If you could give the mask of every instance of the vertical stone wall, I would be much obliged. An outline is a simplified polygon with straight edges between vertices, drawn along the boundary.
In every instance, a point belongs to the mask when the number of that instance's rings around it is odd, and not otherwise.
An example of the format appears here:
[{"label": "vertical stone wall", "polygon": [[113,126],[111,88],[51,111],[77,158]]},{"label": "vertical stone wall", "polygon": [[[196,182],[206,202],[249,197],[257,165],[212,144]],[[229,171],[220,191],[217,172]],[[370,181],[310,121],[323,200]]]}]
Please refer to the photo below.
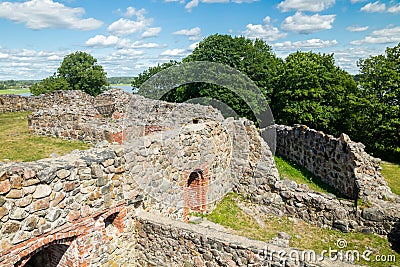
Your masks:
[{"label": "vertical stone wall", "polygon": [[374,158],[366,153],[363,144],[351,141],[347,135],[343,134],[338,139],[332,136],[309,128],[303,125],[296,125],[293,127],[277,125],[277,154],[282,156],[295,162],[306,168],[323,181],[336,189],[340,195],[353,199],[361,198],[370,200],[377,199],[395,199],[396,197],[391,191],[380,172],[380,159]]},{"label": "vertical stone wall", "polygon": [[[130,193],[129,186],[122,187],[125,177],[124,160],[121,147],[113,148],[96,148],[82,152],[77,152],[55,159],[46,159],[31,163],[11,163],[1,167],[0,172],[0,266],[22,266],[41,249],[60,243],[69,245],[71,249],[82,251],[82,258],[78,258],[73,266],[82,266],[83,262],[90,263],[95,249],[94,244],[107,246],[108,242],[105,221],[111,214],[118,213],[114,225],[121,228],[124,216],[124,191]],[[93,241],[93,247],[87,243],[87,239]]]}]

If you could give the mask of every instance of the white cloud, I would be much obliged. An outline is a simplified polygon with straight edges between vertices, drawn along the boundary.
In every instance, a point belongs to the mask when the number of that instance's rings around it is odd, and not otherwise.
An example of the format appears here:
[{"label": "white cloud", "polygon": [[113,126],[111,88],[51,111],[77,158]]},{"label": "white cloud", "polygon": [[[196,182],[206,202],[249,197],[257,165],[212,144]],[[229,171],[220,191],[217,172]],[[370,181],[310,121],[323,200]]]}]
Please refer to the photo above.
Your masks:
[{"label": "white cloud", "polygon": [[357,3],[365,2],[368,0],[350,0],[350,1],[352,4]]},{"label": "white cloud", "polygon": [[398,5],[392,6],[390,8],[389,7],[387,11],[390,13],[399,13],[400,11],[400,4],[396,4]]},{"label": "white cloud", "polygon": [[140,9],[138,10],[133,7],[128,7],[126,10],[126,12],[122,14],[126,17],[131,18],[134,16],[138,17],[139,18],[144,18],[144,13],[145,15],[146,11],[145,9]]},{"label": "white cloud", "polygon": [[288,51],[300,49],[319,49],[328,47],[336,45],[338,42],[335,40],[331,40],[312,39],[308,39],[310,40],[303,41],[299,41],[295,42],[287,41],[279,43],[276,43],[272,45],[274,49],[279,50],[288,50]]},{"label": "white cloud", "polygon": [[125,36],[142,31],[149,25],[151,24],[151,21],[147,19],[142,19],[135,21],[122,18],[118,20],[109,25],[108,30],[112,35],[121,36]]},{"label": "white cloud", "polygon": [[279,8],[284,12],[290,11],[291,10],[304,11],[319,12],[327,9],[331,7],[335,4],[335,0],[284,0],[284,1],[278,4],[278,8]]},{"label": "white cloud", "polygon": [[88,46],[95,47],[104,47],[116,45],[120,40],[120,38],[116,36],[112,36],[112,35],[107,37],[103,35],[96,35],[96,36],[89,39],[84,43]]},{"label": "white cloud", "polygon": [[121,49],[111,54],[112,57],[121,56],[139,56],[144,54],[144,52],[139,50],[131,49]]},{"label": "white cloud", "polygon": [[189,50],[192,51],[196,48],[197,48],[197,47],[199,44],[199,42],[194,42],[196,43],[192,43],[189,47]]},{"label": "white cloud", "polygon": [[152,43],[146,43],[138,41],[136,41],[130,46],[133,48],[163,48],[167,46],[168,45],[155,43],[154,42]]},{"label": "white cloud", "polygon": [[296,12],[293,16],[289,16],[282,22],[281,27],[283,30],[303,34],[307,34],[321,31],[331,29],[336,15],[321,15],[317,14],[309,16],[305,15],[300,12]]},{"label": "white cloud", "polygon": [[9,57],[9,55],[5,53],[0,52],[0,59],[4,59]]},{"label": "white cloud", "polygon": [[352,74],[357,74],[359,71],[359,69],[356,62],[360,59],[366,58],[384,53],[384,48],[370,47],[366,46],[364,47],[347,47],[342,50],[333,50],[334,55],[336,64],[347,71]]},{"label": "white cloud", "polygon": [[254,25],[249,23],[246,27],[246,31],[243,32],[245,36],[252,39],[259,38],[268,41],[274,41],[283,38],[288,34],[284,33],[281,33],[278,28],[271,25],[271,20],[269,16],[266,16],[263,21],[264,23],[263,25],[259,24]]},{"label": "white cloud", "polygon": [[187,53],[188,52],[184,49],[168,49],[164,51],[159,55],[163,56],[178,57],[180,57],[185,56]]},{"label": "white cloud", "polygon": [[392,27],[394,26],[382,29],[373,31],[371,34],[365,37],[361,40],[357,40],[350,42],[351,44],[355,45],[359,45],[367,43],[372,44],[383,44],[396,43],[400,42],[400,26],[394,27]]},{"label": "white cloud", "polygon": [[69,51],[39,51],[24,49],[6,49],[0,47],[0,80],[9,79],[39,79],[47,77],[54,73],[59,66],[63,57],[67,54],[72,53]]},{"label": "white cloud", "polygon": [[[201,3],[231,3],[229,2],[240,4],[244,3],[248,3],[257,2],[261,0],[191,0],[185,5],[185,9],[189,10],[190,12],[193,8],[198,6],[200,2]],[[166,2],[176,2],[179,0],[166,0]],[[180,3],[185,2],[183,1],[179,1]]]},{"label": "white cloud", "polygon": [[173,32],[172,34],[177,35],[181,35],[188,36],[190,41],[191,39],[192,41],[200,39],[201,33],[201,29],[198,27],[194,27],[196,28],[188,29],[184,29]]},{"label": "white cloud", "polygon": [[364,6],[359,10],[361,11],[371,13],[380,12],[384,12],[386,10],[386,6],[385,3],[380,4],[379,1],[377,1],[373,3],[369,3]]},{"label": "white cloud", "polygon": [[82,18],[85,13],[84,8],[72,8],[51,0],[32,0],[24,2],[0,2],[0,18],[4,18],[16,22],[25,24],[28,28],[37,30],[47,28],[77,29],[78,30],[91,30],[96,29],[102,26],[103,22],[93,18]]},{"label": "white cloud", "polygon": [[151,27],[153,28],[148,28],[144,33],[143,31],[142,36],[143,38],[154,37],[159,36],[157,35],[161,32],[162,28],[160,27]]},{"label": "white cloud", "polygon": [[353,32],[362,32],[368,30],[369,27],[367,26],[350,26],[346,28],[348,31]]}]

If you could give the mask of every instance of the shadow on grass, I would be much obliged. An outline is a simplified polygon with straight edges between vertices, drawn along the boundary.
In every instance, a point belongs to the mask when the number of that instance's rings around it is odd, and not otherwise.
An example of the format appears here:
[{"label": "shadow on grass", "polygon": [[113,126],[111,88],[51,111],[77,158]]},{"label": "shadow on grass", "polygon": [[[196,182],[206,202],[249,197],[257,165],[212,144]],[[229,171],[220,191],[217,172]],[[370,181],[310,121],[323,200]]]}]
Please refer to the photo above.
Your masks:
[{"label": "shadow on grass", "polygon": [[334,195],[338,197],[344,197],[337,190],[330,185],[324,182],[320,178],[316,176],[304,167],[298,164],[291,160],[289,160],[279,156],[275,156],[275,161],[281,178],[287,178],[296,182],[297,183],[301,183],[305,184],[312,190],[324,193],[329,193]]}]

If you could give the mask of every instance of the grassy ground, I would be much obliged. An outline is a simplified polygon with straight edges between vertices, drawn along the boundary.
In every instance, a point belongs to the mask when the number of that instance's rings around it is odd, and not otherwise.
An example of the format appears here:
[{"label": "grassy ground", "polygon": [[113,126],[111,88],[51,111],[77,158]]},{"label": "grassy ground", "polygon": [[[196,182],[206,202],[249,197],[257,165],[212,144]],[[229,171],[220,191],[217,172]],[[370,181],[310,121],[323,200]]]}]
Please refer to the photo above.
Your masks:
[{"label": "grassy ground", "polygon": [[[282,217],[265,215],[263,219],[265,226],[258,224],[255,219],[250,216],[240,209],[236,203],[238,201],[246,201],[236,194],[231,193],[226,196],[217,206],[213,212],[204,216],[209,220],[224,226],[233,230],[234,233],[254,239],[264,241],[269,241],[280,232],[287,232],[291,237],[289,245],[294,248],[306,250],[312,250],[319,254],[324,250],[341,250],[345,251],[352,250],[356,250],[361,254],[368,249],[373,253],[368,257],[376,262],[363,260],[360,256],[360,261],[355,263],[373,266],[395,266],[400,263],[400,254],[392,250],[386,238],[372,234],[368,235],[360,233],[345,233],[335,230],[320,228],[306,223],[298,219],[284,216]],[[389,263],[387,262],[377,262],[375,256],[377,255],[394,256],[397,261]],[[347,246],[342,249],[337,245],[339,240],[346,240]]]},{"label": "grassy ground", "polygon": [[381,164],[382,170],[382,174],[387,182],[393,193],[400,195],[400,165],[398,164],[391,163],[387,162],[382,162]]},{"label": "grassy ground", "polygon": [[281,179],[287,179],[292,180],[299,184],[306,184],[310,189],[318,192],[335,194],[336,192],[332,187],[327,184],[323,182],[309,171],[303,167],[291,161],[286,160],[278,156],[274,157],[278,171],[280,175]]},{"label": "grassy ground", "polygon": [[23,89],[17,88],[19,89],[10,89],[0,90],[0,95],[3,94],[19,94],[26,93],[30,92],[30,89]]},{"label": "grassy ground", "polygon": [[[282,179],[286,178],[294,181],[299,184],[306,184],[310,189],[318,192],[335,194],[335,189],[328,185],[324,183],[305,168],[291,161],[289,161],[275,155],[275,160],[278,171]],[[393,193],[400,195],[400,165],[398,164],[386,162],[381,162],[382,170],[382,174],[387,182]]]},{"label": "grassy ground", "polygon": [[0,114],[0,161],[7,159],[14,161],[34,161],[39,159],[48,157],[54,153],[61,155],[68,153],[76,149],[87,149],[91,146],[82,142],[74,141],[68,141],[56,138],[30,135],[28,128],[27,118],[28,112],[16,112],[14,113],[10,113]]}]

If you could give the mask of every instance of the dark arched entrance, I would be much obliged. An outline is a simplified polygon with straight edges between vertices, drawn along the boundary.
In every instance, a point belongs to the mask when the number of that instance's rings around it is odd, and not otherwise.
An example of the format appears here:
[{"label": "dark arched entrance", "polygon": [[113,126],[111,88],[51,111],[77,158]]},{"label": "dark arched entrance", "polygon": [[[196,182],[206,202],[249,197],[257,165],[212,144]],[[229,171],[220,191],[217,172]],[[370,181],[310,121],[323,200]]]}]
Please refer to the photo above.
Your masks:
[{"label": "dark arched entrance", "polygon": [[68,245],[62,244],[52,244],[42,249],[39,249],[38,252],[33,255],[30,259],[24,266],[27,267],[54,267],[59,266],[59,264],[65,254],[65,253],[69,247]]}]

